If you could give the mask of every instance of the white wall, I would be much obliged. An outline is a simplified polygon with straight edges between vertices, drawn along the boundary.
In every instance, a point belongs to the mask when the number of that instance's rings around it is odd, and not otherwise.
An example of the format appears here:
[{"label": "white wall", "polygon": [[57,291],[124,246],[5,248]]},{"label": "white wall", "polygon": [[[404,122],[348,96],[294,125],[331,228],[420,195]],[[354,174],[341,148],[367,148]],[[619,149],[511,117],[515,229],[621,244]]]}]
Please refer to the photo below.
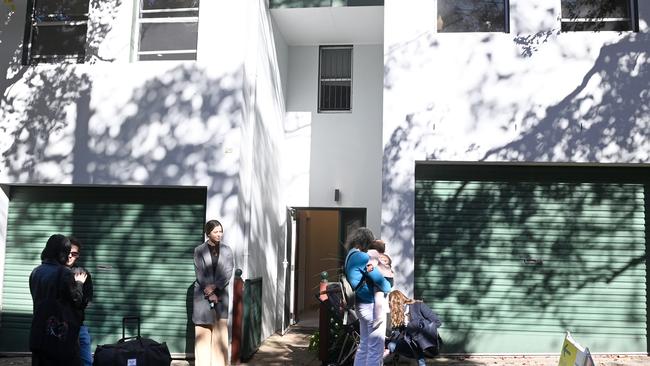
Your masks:
[{"label": "white wall", "polygon": [[388,249],[405,276],[397,279],[397,286],[413,291],[414,167],[417,160],[561,162],[587,162],[650,163],[650,96],[647,88],[650,83],[650,35],[647,22],[650,12],[649,3],[640,1],[641,32],[560,32],[559,12],[560,2],[510,0],[511,33],[436,33],[436,1],[415,1],[407,8],[399,0],[386,0],[385,5],[384,86],[382,235],[397,248]]},{"label": "white wall", "polygon": [[[285,212],[286,208],[283,197],[282,174],[282,142],[284,138],[283,124],[285,111],[283,88],[276,50],[282,49],[282,45],[277,46],[270,15],[262,0],[254,4],[248,1],[251,22],[248,30],[250,35],[247,51],[245,73],[245,89],[248,94],[246,99],[251,101],[247,110],[249,124],[246,129],[247,140],[244,144],[250,148],[250,168],[246,169],[251,173],[250,202],[251,207],[250,228],[248,235],[247,253],[249,260],[245,274],[247,278],[263,277],[263,317],[262,340],[274,333],[279,322],[277,317],[283,313],[285,274],[282,267],[285,249]],[[247,164],[242,161],[242,166]]]},{"label": "white wall", "polygon": [[[352,113],[317,113],[318,85],[318,46],[289,46],[289,76],[287,106],[287,112],[303,112],[304,118],[311,120],[310,176],[309,183],[309,207],[366,207],[368,211],[368,225],[374,232],[379,233],[381,188],[381,147],[380,142],[382,118],[381,102],[382,96],[382,45],[354,45],[353,52]],[[340,189],[341,199],[338,203],[334,201],[334,192],[336,188]],[[303,154],[297,150],[294,154]]]},{"label": "white wall", "polygon": [[[100,3],[92,11],[87,63],[19,66],[26,9],[24,2],[15,2],[16,12],[0,4],[3,25],[0,46],[0,86],[3,98],[0,110],[0,183],[106,184],[204,186],[208,188],[207,219],[218,218],[224,225],[224,241],[235,250],[236,268],[244,269],[244,278],[264,277],[264,304],[275,303],[278,284],[277,257],[284,244],[285,205],[282,196],[280,150],[283,133],[284,99],[271,22],[264,0],[254,1],[207,1],[201,3],[200,12],[197,61],[133,62],[132,38],[135,0],[112,0]],[[274,331],[276,308],[265,309],[262,336],[266,337]],[[6,231],[6,220],[0,220],[0,232]]]}]

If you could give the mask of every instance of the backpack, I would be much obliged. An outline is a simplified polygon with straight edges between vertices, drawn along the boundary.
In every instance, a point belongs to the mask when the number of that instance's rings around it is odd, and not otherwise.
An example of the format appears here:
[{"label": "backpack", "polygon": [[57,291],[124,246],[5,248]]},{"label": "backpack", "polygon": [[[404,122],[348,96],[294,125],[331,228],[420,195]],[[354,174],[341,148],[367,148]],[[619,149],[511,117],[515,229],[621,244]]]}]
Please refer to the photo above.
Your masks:
[{"label": "backpack", "polygon": [[363,286],[366,281],[365,274],[356,287],[353,288],[348,279],[345,270],[349,258],[357,252],[353,252],[347,256],[344,265],[341,269],[339,280],[339,286],[341,290],[341,295],[342,319],[344,326],[355,322],[358,318],[355,313],[356,297],[356,292]]}]

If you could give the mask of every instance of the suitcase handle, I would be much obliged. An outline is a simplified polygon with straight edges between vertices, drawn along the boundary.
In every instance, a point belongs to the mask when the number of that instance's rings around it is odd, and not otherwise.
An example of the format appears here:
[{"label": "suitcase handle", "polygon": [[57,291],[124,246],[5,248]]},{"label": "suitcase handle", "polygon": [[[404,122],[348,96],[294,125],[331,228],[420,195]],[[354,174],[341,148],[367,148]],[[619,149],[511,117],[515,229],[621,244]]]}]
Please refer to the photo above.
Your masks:
[{"label": "suitcase handle", "polygon": [[[128,339],[133,339],[131,338],[139,339],[141,338],[140,317],[138,316],[124,316],[122,320],[122,328],[123,334],[122,339],[118,342],[123,342]],[[135,321],[137,324],[137,336],[133,337],[126,337],[126,323],[129,321]]]}]

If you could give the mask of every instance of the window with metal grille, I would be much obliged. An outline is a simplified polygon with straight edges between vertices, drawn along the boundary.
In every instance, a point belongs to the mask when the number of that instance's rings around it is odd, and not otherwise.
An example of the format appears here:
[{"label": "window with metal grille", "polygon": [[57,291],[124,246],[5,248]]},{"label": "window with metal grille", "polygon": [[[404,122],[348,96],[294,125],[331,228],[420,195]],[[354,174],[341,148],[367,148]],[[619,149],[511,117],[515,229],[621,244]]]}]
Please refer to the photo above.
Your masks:
[{"label": "window with metal grille", "polygon": [[85,58],[86,38],[88,23],[89,0],[29,0],[23,47],[22,63],[26,65],[40,63],[66,62],[83,63]]},{"label": "window with metal grille", "polygon": [[561,30],[566,32],[579,31],[639,31],[638,26],[637,5],[635,0],[562,0],[561,5]]},{"label": "window with metal grille", "polygon": [[140,6],[138,19],[137,54],[137,60],[145,61],[154,60],[196,60],[197,54],[199,0],[140,0]]},{"label": "window with metal grille", "polygon": [[338,111],[351,111],[352,71],[352,46],[320,46],[319,69],[319,112]]},{"label": "window with metal grille", "polygon": [[509,4],[508,0],[438,0],[437,5],[437,28],[438,32],[509,32]]}]

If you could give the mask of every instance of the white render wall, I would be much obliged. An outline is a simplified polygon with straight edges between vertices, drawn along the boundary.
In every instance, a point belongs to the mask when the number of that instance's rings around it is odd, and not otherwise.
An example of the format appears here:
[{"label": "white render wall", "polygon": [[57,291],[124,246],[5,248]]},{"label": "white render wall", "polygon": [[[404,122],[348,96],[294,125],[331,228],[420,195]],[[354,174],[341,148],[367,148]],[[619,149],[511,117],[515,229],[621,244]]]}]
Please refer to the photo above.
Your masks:
[{"label": "white render wall", "polygon": [[398,0],[386,0],[384,37],[383,156],[382,236],[389,241],[388,250],[397,266],[396,286],[413,292],[414,180],[415,162],[419,160],[581,163],[650,163],[650,28],[650,3],[639,0],[640,32],[583,32],[559,33],[560,0],[510,0],[510,33],[436,33],[436,1],[413,0],[408,7]]},{"label": "white render wall", "polygon": [[[300,121],[311,129],[311,151],[295,150],[294,155],[310,153],[309,195],[308,207],[367,207],[367,225],[378,235],[380,226],[381,177],[382,74],[383,76],[382,45],[353,45],[352,102],[352,111],[348,113],[317,113],[318,93],[318,46],[290,46],[288,67],[290,71],[288,80],[287,113]],[[341,191],[340,202],[334,202],[334,191],[337,187]]]},{"label": "white render wall", "polygon": [[[225,240],[235,251],[236,268],[243,268],[243,278],[264,277],[263,304],[275,304],[282,273],[277,271],[278,253],[283,251],[285,213],[281,185],[281,147],[283,139],[284,97],[270,17],[264,1],[202,1],[200,10],[197,62],[133,62],[132,38],[135,0],[112,0],[100,3],[91,12],[90,54],[97,55],[87,64],[58,64],[21,67],[20,62],[26,3],[15,1],[15,12],[6,4],[0,5],[0,14],[3,24],[0,35],[0,90],[3,96],[0,106],[0,183],[102,184],[156,186],[204,186],[208,188],[207,219],[217,218],[224,224]],[[264,310],[262,338],[275,332],[276,305]],[[6,232],[6,220],[0,220],[0,232]],[[0,250],[4,253],[5,244],[3,235]]]}]

